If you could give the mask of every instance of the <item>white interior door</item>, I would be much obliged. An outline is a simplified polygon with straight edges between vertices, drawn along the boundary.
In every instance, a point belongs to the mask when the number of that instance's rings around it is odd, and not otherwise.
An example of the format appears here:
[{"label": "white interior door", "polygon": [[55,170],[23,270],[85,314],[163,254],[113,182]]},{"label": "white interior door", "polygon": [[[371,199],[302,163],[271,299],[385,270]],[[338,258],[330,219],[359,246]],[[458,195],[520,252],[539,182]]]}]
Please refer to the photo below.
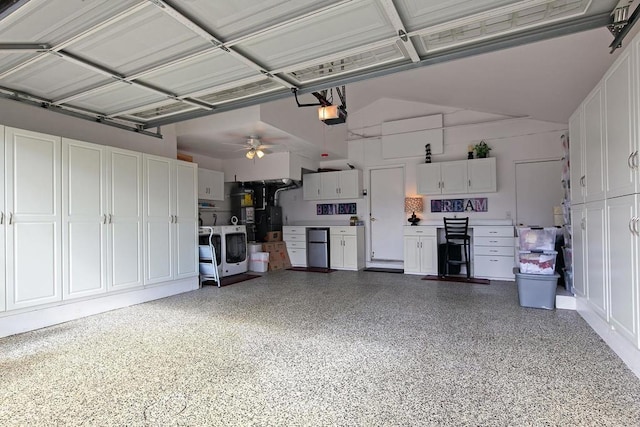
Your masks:
[{"label": "white interior door", "polygon": [[407,225],[404,210],[404,167],[399,167],[370,169],[370,215],[371,249],[370,258],[372,262],[379,261],[403,261],[403,226]]},{"label": "white interior door", "polygon": [[554,223],[553,207],[561,205],[564,195],[561,182],[562,170],[561,160],[542,161],[521,163],[516,163],[516,225],[534,225],[552,227]]},{"label": "white interior door", "polygon": [[7,309],[17,309],[61,300],[62,294],[61,255],[61,221],[60,170],[61,138],[12,128],[7,128],[5,141],[6,191],[6,208],[8,213],[6,233]]}]

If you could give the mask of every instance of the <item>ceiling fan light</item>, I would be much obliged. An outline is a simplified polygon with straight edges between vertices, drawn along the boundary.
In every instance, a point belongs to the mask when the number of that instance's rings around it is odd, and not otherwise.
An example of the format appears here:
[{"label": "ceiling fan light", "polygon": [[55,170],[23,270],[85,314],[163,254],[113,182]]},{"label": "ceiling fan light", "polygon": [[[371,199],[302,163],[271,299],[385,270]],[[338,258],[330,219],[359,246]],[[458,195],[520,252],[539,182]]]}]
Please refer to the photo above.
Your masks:
[{"label": "ceiling fan light", "polygon": [[255,153],[259,159],[263,157],[266,154],[261,150],[259,149],[255,151]]},{"label": "ceiling fan light", "polygon": [[[255,149],[252,149],[248,151],[247,152],[245,155],[248,159],[253,159],[255,157],[256,153]],[[257,157],[261,157],[260,155]]]}]

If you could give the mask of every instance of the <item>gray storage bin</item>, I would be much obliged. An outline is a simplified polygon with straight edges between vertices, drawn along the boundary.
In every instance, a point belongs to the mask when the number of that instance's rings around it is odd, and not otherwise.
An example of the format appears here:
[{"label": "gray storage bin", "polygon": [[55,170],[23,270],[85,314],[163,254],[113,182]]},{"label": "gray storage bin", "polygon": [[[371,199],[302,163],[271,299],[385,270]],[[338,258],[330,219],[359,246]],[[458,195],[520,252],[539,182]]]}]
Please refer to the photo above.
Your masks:
[{"label": "gray storage bin", "polygon": [[518,291],[519,302],[521,306],[534,308],[551,309],[555,309],[555,301],[557,282],[560,276],[557,272],[551,275],[530,274],[515,272],[516,280]]}]

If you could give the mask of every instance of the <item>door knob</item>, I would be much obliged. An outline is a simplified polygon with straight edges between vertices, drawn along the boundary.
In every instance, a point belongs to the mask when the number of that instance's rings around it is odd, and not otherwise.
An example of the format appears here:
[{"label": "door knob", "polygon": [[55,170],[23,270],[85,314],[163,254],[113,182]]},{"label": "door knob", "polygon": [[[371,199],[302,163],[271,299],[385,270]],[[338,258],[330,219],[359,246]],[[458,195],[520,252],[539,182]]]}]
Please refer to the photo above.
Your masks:
[{"label": "door knob", "polygon": [[376,219],[375,217],[371,217],[370,220],[371,221],[373,222],[377,220]]}]

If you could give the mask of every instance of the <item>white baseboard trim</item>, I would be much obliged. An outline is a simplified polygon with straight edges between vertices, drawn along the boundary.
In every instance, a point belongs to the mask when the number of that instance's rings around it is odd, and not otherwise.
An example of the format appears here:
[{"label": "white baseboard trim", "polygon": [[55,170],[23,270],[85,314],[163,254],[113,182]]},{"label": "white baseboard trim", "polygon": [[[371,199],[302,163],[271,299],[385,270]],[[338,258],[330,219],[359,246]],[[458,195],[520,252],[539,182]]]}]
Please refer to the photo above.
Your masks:
[{"label": "white baseboard trim", "polygon": [[614,330],[600,317],[591,309],[587,301],[581,297],[577,297],[576,300],[578,312],[589,325],[605,342],[622,360],[633,373],[640,379],[640,350],[627,340],[621,336]]},{"label": "white baseboard trim", "polygon": [[576,297],[569,295],[556,295],[555,302],[555,308],[557,309],[576,310]]},{"label": "white baseboard trim", "polygon": [[32,311],[22,311],[13,315],[9,313],[0,318],[0,338],[30,331],[100,313],[130,306],[182,293],[198,289],[199,285],[198,276],[174,281],[138,290],[110,295],[106,295],[87,300],[64,303],[55,306],[43,308],[34,307]]}]

